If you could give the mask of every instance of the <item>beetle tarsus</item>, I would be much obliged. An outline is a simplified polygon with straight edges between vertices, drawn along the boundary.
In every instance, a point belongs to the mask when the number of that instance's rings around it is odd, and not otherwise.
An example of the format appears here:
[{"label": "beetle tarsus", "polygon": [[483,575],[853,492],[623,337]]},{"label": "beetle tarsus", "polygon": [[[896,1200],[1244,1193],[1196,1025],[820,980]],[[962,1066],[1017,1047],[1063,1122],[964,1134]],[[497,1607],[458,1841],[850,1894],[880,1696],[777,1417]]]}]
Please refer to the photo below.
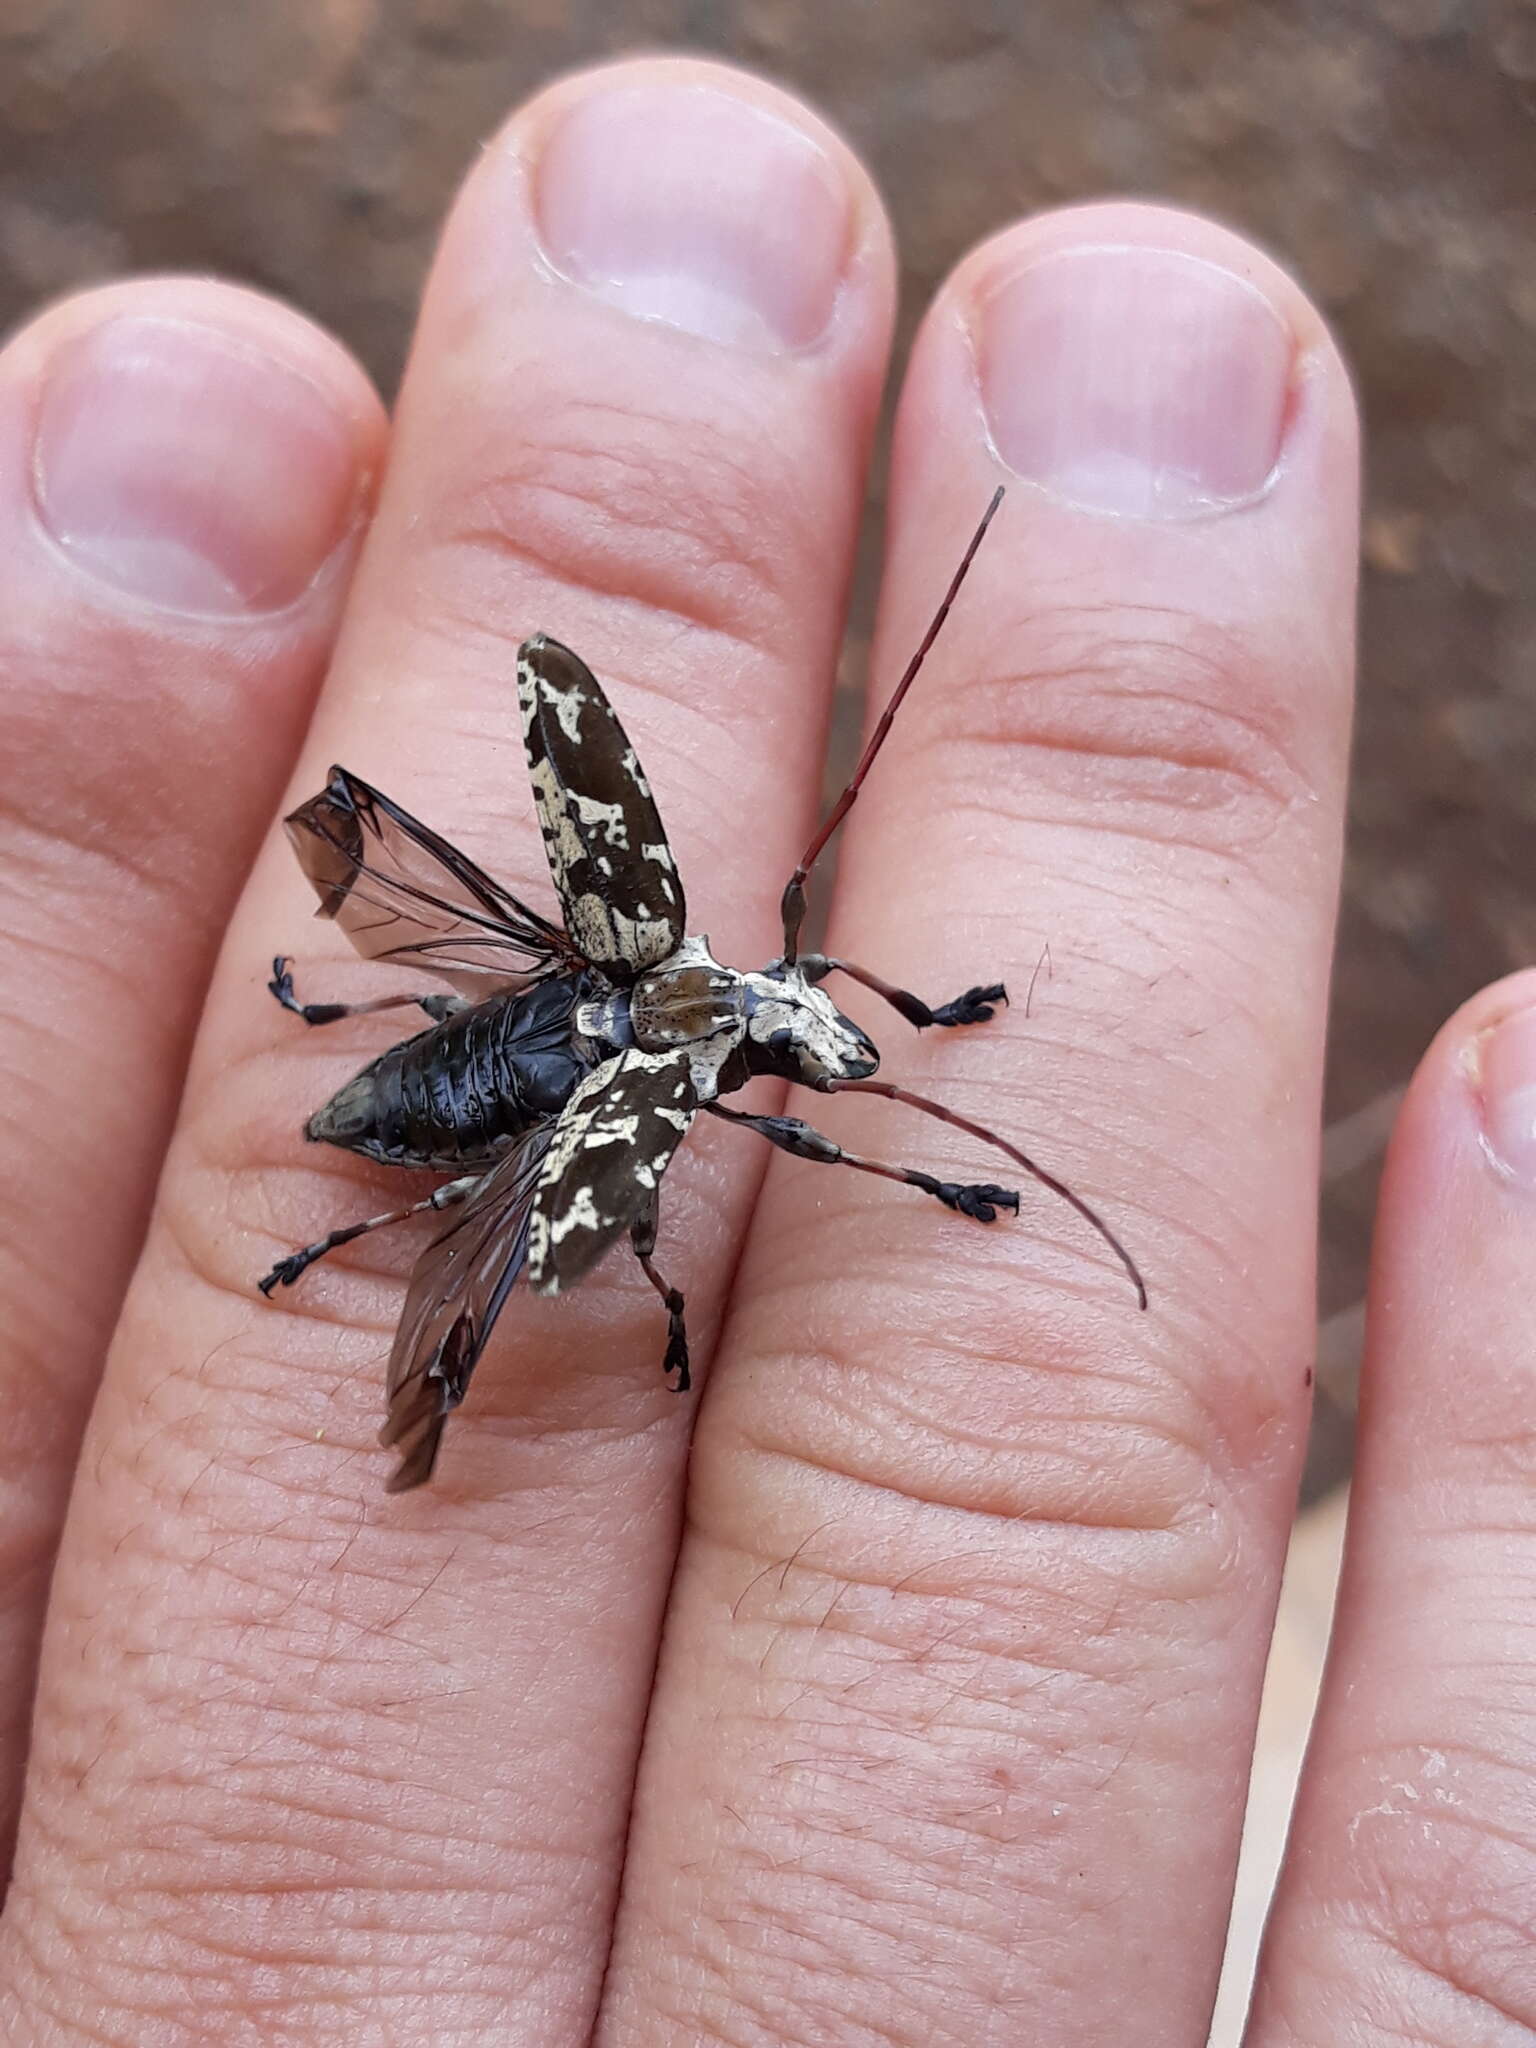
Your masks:
[{"label": "beetle tarsus", "polygon": [[684,1297],[673,1288],[666,1298],[669,1320],[668,1342],[663,1363],[664,1377],[677,1376],[671,1391],[680,1394],[687,1393],[691,1386],[690,1357],[684,1317]]},{"label": "beetle tarsus", "polygon": [[990,1184],[949,1183],[919,1169],[902,1167],[852,1154],[809,1124],[798,1118],[748,1114],[717,1103],[709,1105],[710,1112],[722,1120],[753,1130],[790,1155],[824,1164],[840,1165],[908,1185],[939,1199],[947,1207],[985,1224],[995,1221],[999,1210],[1019,1211],[1019,1192]]},{"label": "beetle tarsus", "polygon": [[269,1298],[277,1286],[292,1286],[312,1264],[332,1251],[363,1236],[426,1212],[443,1210],[463,1202],[478,1185],[477,1175],[467,1175],[443,1184],[422,1200],[333,1230],[324,1237],[280,1259],[257,1284],[260,1291]]},{"label": "beetle tarsus", "polygon": [[840,958],[817,954],[804,956],[799,964],[803,979],[815,985],[834,972],[842,972],[886,1001],[908,1023],[920,1031],[931,1026],[952,1027],[983,1023],[993,1019],[996,1004],[1009,1002],[1004,984],[976,985],[946,1004],[934,1008],[912,992],[888,982],[868,968]]},{"label": "beetle tarsus", "polygon": [[277,956],[273,962],[273,976],[267,985],[269,991],[284,1009],[297,1016],[309,1027],[323,1026],[354,1016],[366,1015],[397,1008],[419,1006],[434,1023],[442,1023],[466,1006],[463,998],[451,994],[435,992],[407,993],[357,1004],[299,1002],[295,994],[290,963],[287,956]]},{"label": "beetle tarsus", "polygon": [[995,1221],[1001,1209],[1017,1215],[1020,1199],[1018,1191],[991,1184],[963,1184],[939,1181],[935,1177],[913,1171],[908,1176],[909,1182],[935,1197],[948,1208],[973,1220],[988,1224]]},{"label": "beetle tarsus", "polygon": [[691,1389],[690,1356],[684,1318],[685,1297],[661,1276],[652,1261],[657,1232],[658,1204],[654,1196],[629,1229],[632,1248],[643,1271],[660,1298],[669,1318],[668,1341],[663,1362],[663,1377],[677,1376],[672,1391],[681,1394]]},{"label": "beetle tarsus", "polygon": [[308,1026],[317,1026],[339,1021],[351,1013],[350,1006],[339,1004],[304,1004],[295,995],[290,961],[287,956],[277,956],[273,962],[273,974],[267,985],[269,992],[285,1010],[298,1017]]},{"label": "beetle tarsus", "polygon": [[931,1011],[929,1020],[932,1024],[945,1027],[956,1027],[988,1022],[994,1017],[996,1004],[1009,1002],[1005,986],[998,984],[972,986],[954,1000]]},{"label": "beetle tarsus", "polygon": [[1033,1178],[1071,1206],[1091,1226],[1114,1253],[1136,1291],[1139,1307],[1145,1312],[1149,1300],[1145,1283],[1133,1258],[1099,1213],[1067,1184],[998,1133],[930,1099],[886,1081],[866,1078],[843,1080],[832,1078],[819,1084],[823,1093],[857,1093],[899,1102],[961,1130],[1002,1152]]},{"label": "beetle tarsus", "polygon": [[280,1259],[257,1284],[260,1291],[269,1298],[277,1286],[292,1286],[323,1251],[311,1246]]}]

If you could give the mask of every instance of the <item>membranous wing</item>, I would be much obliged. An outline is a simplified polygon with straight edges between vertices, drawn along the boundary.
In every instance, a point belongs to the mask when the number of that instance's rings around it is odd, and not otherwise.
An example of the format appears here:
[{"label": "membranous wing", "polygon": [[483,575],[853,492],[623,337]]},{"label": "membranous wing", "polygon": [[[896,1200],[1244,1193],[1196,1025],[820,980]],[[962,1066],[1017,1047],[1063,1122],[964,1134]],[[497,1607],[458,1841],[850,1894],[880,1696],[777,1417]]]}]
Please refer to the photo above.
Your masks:
[{"label": "membranous wing", "polygon": [[686,1049],[659,1053],[629,1050],[595,1068],[572,1094],[561,1113],[539,1180],[530,1224],[528,1260],[529,1284],[539,1294],[553,1294],[578,1282],[613,1243],[649,1209],[662,1177],[698,1108]]},{"label": "membranous wing", "polygon": [[684,938],[685,906],[681,882],[646,779],[624,731],[592,672],[568,648],[542,635],[525,642],[518,654],[518,686],[530,775],[548,860],[568,930],[585,959],[617,982],[627,983],[668,957]]},{"label": "membranous wing", "polygon": [[388,1411],[379,1442],[400,1449],[400,1462],[386,1490],[401,1493],[425,1482],[432,1473],[446,1420],[460,1402],[500,1311],[526,1262],[533,1198],[557,1127],[553,1119],[534,1126],[485,1178],[422,1253],[413,1272],[388,1370]]},{"label": "membranous wing", "polygon": [[412,963],[447,980],[477,999],[505,982],[535,980],[556,965],[578,964],[580,956],[562,931],[492,879],[452,845],[359,778],[336,766],[325,790],[293,811],[284,822],[300,863],[320,899],[317,915],[334,919],[364,958]]}]

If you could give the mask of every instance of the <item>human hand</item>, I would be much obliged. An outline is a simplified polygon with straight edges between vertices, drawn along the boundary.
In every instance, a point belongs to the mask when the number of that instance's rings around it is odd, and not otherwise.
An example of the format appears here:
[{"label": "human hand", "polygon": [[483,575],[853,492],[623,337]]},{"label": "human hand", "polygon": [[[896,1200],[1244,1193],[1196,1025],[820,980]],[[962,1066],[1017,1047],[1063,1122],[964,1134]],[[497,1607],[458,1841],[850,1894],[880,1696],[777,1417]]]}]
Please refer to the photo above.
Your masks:
[{"label": "human hand", "polygon": [[[739,965],[775,952],[777,893],[806,834],[891,317],[894,256],[868,175],[796,102],[720,67],[651,59],[562,82],[521,112],[479,163],[447,226],[392,437],[356,366],[290,311],[217,283],[130,281],[48,311],[0,357],[0,639],[7,682],[4,758],[7,1458],[0,1777],[22,1820],[3,1938],[5,2039],[37,2043],[1199,2042],[1215,1984],[1262,1665],[1306,1423],[1320,1061],[1346,768],[1356,519],[1354,415],[1344,371],[1315,313],[1274,265],[1219,228],[1145,205],[1089,207],[1012,226],[964,261],[930,313],[905,376],[875,685],[900,669],[994,484],[1018,481],[845,836],[832,943],[929,995],[1055,963],[1030,1015],[922,1038],[870,1013],[886,1069],[1029,1144],[1103,1209],[1149,1278],[1145,1317],[1098,1240],[1043,1195],[988,1230],[885,1185],[776,1157],[729,1129],[700,1131],[669,1179],[662,1242],[711,1381],[683,1487],[693,1409],[660,1383],[656,1300],[619,1258],[569,1299],[512,1303],[430,1489],[391,1501],[373,1433],[410,1244],[367,1241],[268,1307],[250,1284],[269,1261],[397,1184],[298,1138],[303,1117],[387,1036],[302,1033],[261,992],[271,956],[294,951],[328,997],[382,988],[318,926],[271,818],[344,760],[546,904],[510,682],[515,644],[547,628],[606,680],[650,770],[700,929]],[[1452,1025],[1412,1095],[1389,1184],[1354,1544],[1331,1680],[1254,2024],[1257,2043],[1505,2039],[1536,2020],[1529,1931],[1522,1578],[1530,1568],[1527,1203],[1480,1151],[1479,1114],[1516,1151],[1530,1027],[1492,1038],[1481,1086],[1462,1056],[1536,988],[1513,982]],[[816,1112],[861,1151],[994,1176],[961,1135],[864,1100]]]}]

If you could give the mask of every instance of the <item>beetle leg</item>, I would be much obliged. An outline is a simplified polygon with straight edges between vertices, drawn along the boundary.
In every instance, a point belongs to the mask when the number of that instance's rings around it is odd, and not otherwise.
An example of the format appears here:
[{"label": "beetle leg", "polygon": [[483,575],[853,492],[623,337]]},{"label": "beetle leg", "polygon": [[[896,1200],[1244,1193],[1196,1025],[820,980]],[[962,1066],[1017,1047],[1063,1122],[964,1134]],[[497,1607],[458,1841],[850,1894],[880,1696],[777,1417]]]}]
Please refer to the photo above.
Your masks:
[{"label": "beetle leg", "polygon": [[996,1004],[1009,1001],[1003,984],[975,985],[950,1002],[933,1008],[913,993],[888,983],[871,971],[839,958],[822,955],[804,955],[798,963],[804,978],[814,985],[836,970],[844,973],[888,1002],[903,1018],[919,1030],[935,1025],[949,1027],[982,1023],[993,1019]]},{"label": "beetle leg", "polygon": [[943,1181],[919,1169],[900,1167],[854,1155],[801,1119],[783,1116],[750,1115],[716,1103],[707,1105],[709,1112],[727,1121],[752,1129],[771,1143],[797,1157],[844,1166],[911,1186],[937,1198],[947,1207],[980,1222],[994,1222],[999,1210],[1019,1211],[1019,1192],[990,1184],[965,1184]]},{"label": "beetle leg", "polygon": [[1064,1182],[996,1132],[943,1105],[890,1082],[872,1079],[860,1080],[826,1078],[816,1084],[821,1093],[871,1095],[898,1102],[951,1125],[1004,1153],[1030,1176],[1069,1204],[1098,1234],[1117,1257],[1136,1290],[1140,1309],[1148,1308],[1147,1288],[1136,1263],[1119,1239],[1091,1205]]},{"label": "beetle leg", "polygon": [[661,1299],[669,1317],[668,1343],[663,1365],[664,1375],[678,1374],[673,1391],[683,1393],[689,1390],[691,1383],[689,1351],[684,1320],[684,1296],[661,1276],[652,1262],[657,1230],[657,1201],[653,1198],[646,1211],[631,1227],[632,1247],[645,1275]]},{"label": "beetle leg", "polygon": [[463,997],[446,993],[401,994],[354,1004],[324,1003],[300,1004],[294,993],[291,969],[286,956],[278,956],[273,963],[273,977],[267,984],[269,991],[282,1007],[312,1026],[326,1025],[349,1017],[372,1014],[392,1009],[419,1005],[434,1022],[440,1023],[469,1005]]},{"label": "beetle leg", "polygon": [[483,1175],[471,1175],[444,1184],[423,1200],[332,1231],[321,1239],[279,1260],[257,1284],[261,1292],[269,1297],[277,1285],[292,1286],[312,1264],[338,1247],[364,1235],[430,1210],[440,1210],[464,1201],[481,1180]]}]

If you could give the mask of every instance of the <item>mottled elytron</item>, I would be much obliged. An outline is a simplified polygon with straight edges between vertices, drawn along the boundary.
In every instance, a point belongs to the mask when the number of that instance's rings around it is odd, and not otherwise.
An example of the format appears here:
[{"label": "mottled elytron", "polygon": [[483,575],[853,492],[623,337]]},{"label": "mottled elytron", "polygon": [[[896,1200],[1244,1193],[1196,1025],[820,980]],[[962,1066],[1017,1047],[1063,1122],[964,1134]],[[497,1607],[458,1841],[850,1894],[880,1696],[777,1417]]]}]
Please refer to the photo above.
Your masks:
[{"label": "mottled elytron", "polygon": [[574,1286],[624,1234],[670,1319],[663,1369],[685,1390],[689,1373],[683,1299],[654,1266],[659,1183],[700,1110],[752,1130],[793,1155],[902,1181],[978,1222],[1018,1208],[1018,1192],[989,1184],[964,1184],[854,1155],[797,1117],[743,1114],[718,1100],[760,1074],[821,1090],[876,1092],[960,1126],[1072,1203],[1119,1256],[1145,1305],[1143,1283],[1119,1241],[1079,1197],[994,1132],[873,1076],[880,1058],[866,1032],[836,1008],[819,984],[836,970],[865,985],[918,1028],[984,1023],[1007,997],[1001,984],[975,987],[937,1008],[848,961],[798,951],[808,873],[857,795],[903,697],[940,629],[1002,495],[997,492],[845,791],[808,847],[783,896],[784,951],[759,973],[724,967],[686,926],[683,887],[647,781],[600,684],[574,653],[541,634],[519,649],[517,681],[528,767],[561,922],[545,918],[375,789],[342,768],[285,822],[323,917],[334,919],[364,957],[411,964],[438,977],[454,992],[399,994],[356,1005],[299,1003],[285,959],[275,962],[271,993],[309,1025],[418,1004],[431,1024],[369,1064],[308,1121],[304,1135],[396,1166],[439,1169],[455,1176],[423,1200],[337,1230],[276,1263],[260,1287],[290,1286],[317,1258],[367,1232],[426,1210],[452,1212],[417,1261],[391,1354],[383,1441],[401,1454],[389,1488],[409,1489],[430,1477],[442,1434],[519,1274],[541,1295]]}]

